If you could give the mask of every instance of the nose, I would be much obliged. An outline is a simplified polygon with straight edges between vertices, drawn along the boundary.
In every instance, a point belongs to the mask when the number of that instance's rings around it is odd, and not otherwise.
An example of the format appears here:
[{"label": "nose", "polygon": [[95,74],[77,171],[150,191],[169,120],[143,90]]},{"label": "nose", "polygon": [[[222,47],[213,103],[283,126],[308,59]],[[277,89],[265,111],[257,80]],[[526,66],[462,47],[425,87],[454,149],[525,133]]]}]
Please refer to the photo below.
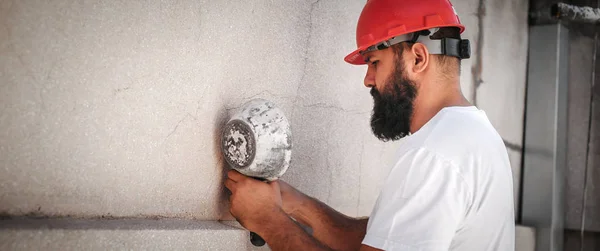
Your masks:
[{"label": "nose", "polygon": [[364,80],[364,86],[368,88],[376,87],[375,86],[375,74],[374,67],[373,67],[370,65],[369,64]]}]

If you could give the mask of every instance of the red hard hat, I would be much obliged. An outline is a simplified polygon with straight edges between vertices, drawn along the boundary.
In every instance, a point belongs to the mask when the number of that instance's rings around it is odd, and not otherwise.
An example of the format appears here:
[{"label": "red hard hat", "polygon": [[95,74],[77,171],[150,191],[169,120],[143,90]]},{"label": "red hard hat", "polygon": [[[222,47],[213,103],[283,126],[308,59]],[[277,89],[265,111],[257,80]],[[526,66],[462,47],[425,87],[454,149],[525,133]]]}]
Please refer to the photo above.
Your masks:
[{"label": "red hard hat", "polygon": [[388,40],[397,36],[433,28],[442,27],[459,27],[462,34],[464,27],[461,23],[457,14],[449,0],[368,0],[360,16],[357,27],[356,38],[358,49],[354,51],[345,57],[346,62],[357,65],[366,63],[360,53],[369,47]]}]

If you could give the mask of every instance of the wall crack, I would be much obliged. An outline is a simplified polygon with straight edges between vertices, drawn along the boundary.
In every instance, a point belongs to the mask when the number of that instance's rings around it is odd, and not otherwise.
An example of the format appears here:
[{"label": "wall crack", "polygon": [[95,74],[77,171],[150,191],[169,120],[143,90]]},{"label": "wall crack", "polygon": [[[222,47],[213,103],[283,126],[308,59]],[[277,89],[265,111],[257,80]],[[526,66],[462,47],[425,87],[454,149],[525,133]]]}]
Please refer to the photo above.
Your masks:
[{"label": "wall crack", "polygon": [[242,98],[243,102],[246,102],[258,96],[263,96],[266,94],[270,95],[271,96],[283,99],[287,99],[294,98],[294,96],[289,96],[277,95],[273,93],[268,90],[265,90],[261,92],[247,97],[244,97]]},{"label": "wall crack", "polygon": [[362,114],[369,113],[369,111],[365,111],[351,110],[346,109],[339,106],[331,105],[329,105],[325,103],[314,103],[316,104],[306,105],[305,105],[301,107],[308,108],[318,108],[329,109],[333,109],[348,113],[357,114]]},{"label": "wall crack", "polygon": [[308,61],[309,57],[308,56],[309,52],[310,42],[312,38],[312,34],[314,29],[313,19],[315,7],[321,0],[317,0],[311,4],[309,12],[308,25],[308,32],[307,37],[305,41],[305,47],[303,60],[303,64],[304,64],[301,77],[295,94],[295,98],[292,105],[292,115],[293,117],[296,110],[296,106],[299,99],[299,92],[302,87],[304,82],[307,75]]},{"label": "wall crack", "polygon": [[197,117],[193,115],[190,113],[186,113],[186,115],[181,119],[180,119],[171,131],[165,138],[163,142],[163,146],[169,138],[176,132],[178,128],[182,123],[184,121],[189,118],[192,118],[193,120],[197,120]]}]

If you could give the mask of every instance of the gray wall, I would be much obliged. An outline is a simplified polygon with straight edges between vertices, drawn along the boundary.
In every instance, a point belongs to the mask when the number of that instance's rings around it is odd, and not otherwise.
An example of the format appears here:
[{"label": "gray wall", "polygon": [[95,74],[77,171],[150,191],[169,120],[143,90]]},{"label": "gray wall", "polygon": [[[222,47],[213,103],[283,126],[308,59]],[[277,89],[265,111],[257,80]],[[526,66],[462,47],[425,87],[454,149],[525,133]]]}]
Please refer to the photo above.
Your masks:
[{"label": "gray wall", "polygon": [[[0,212],[4,215],[32,215],[88,217],[172,217],[209,220],[228,219],[221,181],[224,165],[216,146],[219,128],[237,107],[252,98],[259,97],[269,99],[280,105],[291,121],[294,138],[292,165],[283,179],[349,215],[362,216],[370,213],[383,180],[392,164],[397,143],[380,143],[371,134],[368,122],[373,101],[362,83],[365,68],[346,64],[342,58],[355,47],[354,34],[356,22],[364,0],[276,1],[114,1],[92,2],[70,1],[0,0],[0,192]],[[461,79],[464,93],[485,111],[508,145],[517,193],[520,173],[527,44],[527,0],[483,1],[471,0],[455,0],[454,4],[467,30],[464,35],[473,42],[474,58],[464,61]]]},{"label": "gray wall", "polygon": [[[593,157],[590,157],[586,162],[588,145],[590,114],[590,88],[592,83],[593,61],[595,56],[593,53],[594,39],[583,35],[576,28],[571,34],[570,46],[571,48],[570,64],[569,99],[568,159],[566,177],[566,222],[565,227],[571,229],[580,229],[583,210],[582,211],[584,192],[584,186],[587,185],[589,189],[595,185],[591,181],[595,177],[588,172],[588,184],[584,183],[586,176],[586,163],[588,166],[588,171],[594,172]],[[588,197],[586,208],[586,218],[596,214],[597,209],[593,208],[595,201]],[[600,232],[600,225],[596,225],[594,229]],[[588,190],[588,194],[592,195],[593,190]],[[591,224],[586,227],[590,229]],[[589,224],[593,222],[586,222]]]},{"label": "gray wall", "polygon": [[[597,146],[600,144],[599,131],[600,133],[600,89],[598,84],[600,68],[596,62],[595,70],[593,66],[594,59],[598,60],[598,53],[594,54],[594,37],[599,28],[595,25],[585,24],[567,23],[570,33],[569,91],[567,168],[565,172],[565,250],[579,250],[583,242],[583,250],[597,250],[600,242],[600,190],[597,185],[600,180],[600,150]],[[598,7],[598,0],[574,0],[572,1],[561,1],[580,6]],[[559,1],[553,0],[535,0],[531,2],[532,8],[537,9],[547,7]],[[590,106],[591,85],[595,78],[595,85],[594,91],[594,104]],[[580,230],[585,228],[584,239],[582,242]],[[591,106],[593,108],[591,116],[590,111]],[[586,222],[582,225],[582,219]]]}]

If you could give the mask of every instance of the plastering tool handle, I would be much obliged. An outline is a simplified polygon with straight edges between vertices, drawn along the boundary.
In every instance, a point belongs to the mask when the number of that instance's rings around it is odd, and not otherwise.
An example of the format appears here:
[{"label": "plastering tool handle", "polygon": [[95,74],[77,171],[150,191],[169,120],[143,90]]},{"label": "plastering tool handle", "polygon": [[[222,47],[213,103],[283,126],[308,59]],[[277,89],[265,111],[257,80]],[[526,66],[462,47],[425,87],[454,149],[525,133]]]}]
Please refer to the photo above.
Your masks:
[{"label": "plastering tool handle", "polygon": [[250,240],[253,245],[259,247],[265,245],[265,240],[257,234],[253,232],[250,232]]},{"label": "plastering tool handle", "polygon": [[[259,247],[265,245],[266,241],[261,237],[257,234],[253,232],[250,232],[250,240],[253,245]],[[265,182],[267,182],[267,180],[263,178],[253,177],[252,178]]]}]

